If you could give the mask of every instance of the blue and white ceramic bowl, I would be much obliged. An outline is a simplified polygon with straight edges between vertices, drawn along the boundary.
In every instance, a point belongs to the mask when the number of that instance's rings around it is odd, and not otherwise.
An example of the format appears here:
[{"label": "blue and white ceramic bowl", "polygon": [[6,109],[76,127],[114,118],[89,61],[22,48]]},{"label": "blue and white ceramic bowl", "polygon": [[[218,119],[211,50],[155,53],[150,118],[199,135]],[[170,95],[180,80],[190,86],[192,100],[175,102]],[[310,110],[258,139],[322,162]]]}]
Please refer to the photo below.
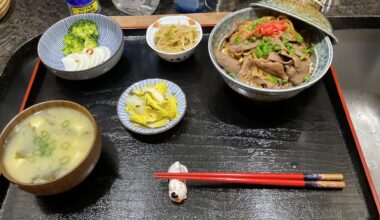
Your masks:
[{"label": "blue and white ceramic bowl", "polygon": [[[179,86],[174,83],[167,80],[161,79],[146,79],[133,84],[124,91],[119,99],[117,107],[117,112],[119,119],[124,126],[131,131],[139,134],[150,135],[158,134],[166,131],[170,129],[176,125],[183,117],[185,113],[187,105],[185,95]],[[131,122],[128,114],[125,110],[126,104],[126,99],[130,94],[132,90],[143,87],[147,85],[157,84],[159,82],[163,82],[167,84],[168,88],[177,99],[178,109],[178,117],[172,120],[166,125],[162,127],[158,128],[147,128],[138,126]]]},{"label": "blue and white ceramic bowl", "polygon": [[279,16],[278,12],[263,9],[247,8],[235,12],[224,18],[214,27],[210,35],[208,43],[208,49],[210,57],[219,74],[229,86],[233,90],[242,95],[249,98],[260,101],[277,101],[287,99],[296,95],[318,82],[327,72],[331,64],[333,56],[333,50],[331,42],[328,36],[323,32],[317,29],[309,30],[312,31],[312,43],[314,48],[314,52],[312,56],[312,62],[313,60],[311,77],[310,81],[294,87],[285,89],[276,89],[260,88],[249,85],[229,76],[227,72],[217,63],[215,56],[214,51],[219,48],[224,41],[232,26],[236,22],[241,22],[243,23],[248,20],[252,20],[264,16],[272,15]]},{"label": "blue and white ceramic bowl", "polygon": [[[83,80],[97,77],[109,71],[120,59],[122,55],[124,46],[123,33],[117,22],[106,16],[98,14],[81,14],[68,17],[59,21],[49,28],[41,37],[39,41],[37,51],[41,60],[53,74],[65,79],[76,80]],[[94,21],[98,25],[99,35],[98,42],[100,46],[107,46],[111,52],[110,58],[106,61],[96,66],[85,70],[77,71],[65,71],[61,60],[64,56],[62,50],[63,46],[63,38],[67,33],[70,26],[75,22],[82,19]]]},{"label": "blue and white ceramic bowl", "polygon": [[[148,27],[146,34],[146,40],[149,46],[163,59],[170,62],[180,62],[190,57],[201,40],[203,35],[202,29],[199,23],[192,19],[188,17],[184,16],[166,16],[159,19]],[[174,53],[170,53],[158,50],[156,46],[155,45],[154,38],[154,34],[159,30],[157,26],[157,24],[181,24],[190,25],[194,26],[199,33],[199,38],[197,42],[190,48],[184,51]]]}]

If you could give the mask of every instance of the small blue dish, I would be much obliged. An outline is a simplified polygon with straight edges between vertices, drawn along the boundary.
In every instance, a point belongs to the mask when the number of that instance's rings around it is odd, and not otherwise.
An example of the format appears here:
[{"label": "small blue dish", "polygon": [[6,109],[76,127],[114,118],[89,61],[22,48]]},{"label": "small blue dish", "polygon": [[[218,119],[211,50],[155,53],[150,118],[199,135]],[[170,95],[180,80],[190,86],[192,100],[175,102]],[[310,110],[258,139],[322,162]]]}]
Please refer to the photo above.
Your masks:
[{"label": "small blue dish", "polygon": [[[117,112],[119,119],[124,126],[131,131],[139,134],[148,135],[152,135],[161,133],[166,131],[170,129],[176,125],[183,117],[185,113],[187,105],[185,95],[179,86],[174,83],[167,80],[161,79],[146,79],[133,84],[124,91],[119,99],[117,107]],[[138,126],[131,122],[128,114],[125,110],[126,104],[126,99],[130,94],[132,90],[143,87],[147,85],[153,85],[158,83],[163,82],[167,84],[168,88],[177,99],[178,109],[178,117],[172,120],[166,125],[162,127],[158,128],[147,128]]]},{"label": "small blue dish", "polygon": [[[50,27],[41,37],[39,41],[37,51],[42,63],[54,74],[62,78],[72,80],[83,80],[97,77],[109,71],[120,59],[122,55],[124,46],[123,33],[118,23],[111,18],[100,14],[93,14],[81,14],[68,17],[59,21]],[[64,47],[63,43],[63,39],[71,25],[79,20],[89,20],[94,21],[97,25],[99,32],[98,42],[100,46],[107,46],[111,52],[110,58],[104,62],[94,67],[88,69],[77,71],[65,71],[63,64],[61,60],[64,56],[62,49]]]}]

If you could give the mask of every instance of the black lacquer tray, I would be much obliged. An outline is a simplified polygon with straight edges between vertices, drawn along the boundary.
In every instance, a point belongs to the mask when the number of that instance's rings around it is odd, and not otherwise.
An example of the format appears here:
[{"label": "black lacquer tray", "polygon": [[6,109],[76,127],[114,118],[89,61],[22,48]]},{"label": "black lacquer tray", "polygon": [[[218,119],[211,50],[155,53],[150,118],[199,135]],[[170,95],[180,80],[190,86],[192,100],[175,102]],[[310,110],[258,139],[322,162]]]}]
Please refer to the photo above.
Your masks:
[{"label": "black lacquer tray", "polygon": [[[203,39],[193,56],[181,63],[169,63],[160,59],[146,44],[144,31],[126,31],[124,56],[110,72],[96,79],[85,81],[70,81],[58,78],[52,74],[38,61],[36,53],[37,37],[28,42],[15,53],[0,79],[0,123],[1,129],[21,109],[39,102],[56,99],[66,99],[82,104],[92,112],[102,130],[103,150],[98,164],[88,178],[81,185],[70,191],[56,196],[35,196],[22,191],[1,177],[1,219],[44,219],[48,218],[87,219],[305,219],[377,219],[379,214],[372,183],[352,126],[334,73],[329,71],[320,82],[293,98],[282,102],[268,103],[255,102],[240,96],[227,87],[211,63],[207,50],[207,44],[209,29],[205,29]],[[168,197],[167,182],[154,179],[152,174],[157,171],[166,171],[174,161],[181,161],[192,171],[233,171],[343,173],[348,187],[342,190],[317,190],[195,183],[188,183],[188,199],[181,205],[173,204]],[[173,81],[181,87],[187,96],[188,106],[185,116],[179,124],[168,132],[154,136],[143,136],[131,133],[122,126],[117,117],[116,107],[119,96],[132,83],[147,78],[161,78]]]}]

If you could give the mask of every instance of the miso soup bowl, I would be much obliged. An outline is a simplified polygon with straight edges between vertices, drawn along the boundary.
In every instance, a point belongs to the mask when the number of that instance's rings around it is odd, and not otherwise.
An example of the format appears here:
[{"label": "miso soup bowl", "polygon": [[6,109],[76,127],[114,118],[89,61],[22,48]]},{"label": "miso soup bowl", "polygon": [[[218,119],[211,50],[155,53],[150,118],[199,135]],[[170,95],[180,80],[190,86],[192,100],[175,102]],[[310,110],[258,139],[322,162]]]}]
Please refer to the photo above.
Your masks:
[{"label": "miso soup bowl", "polygon": [[[61,193],[69,190],[80,184],[91,172],[94,168],[99,158],[101,150],[101,136],[96,122],[92,114],[84,107],[74,102],[59,100],[54,100],[40,103],[32,106],[15,116],[5,127],[0,136],[0,170],[6,179],[16,185],[21,189],[30,193],[38,195],[51,195]],[[83,113],[91,122],[94,128],[95,136],[92,142],[90,149],[80,163],[63,176],[49,182],[36,184],[30,184],[22,183],[13,178],[11,174],[8,173],[4,166],[2,157],[3,155],[3,149],[4,143],[15,127],[29,116],[39,111],[55,107],[60,107],[69,108]]]}]

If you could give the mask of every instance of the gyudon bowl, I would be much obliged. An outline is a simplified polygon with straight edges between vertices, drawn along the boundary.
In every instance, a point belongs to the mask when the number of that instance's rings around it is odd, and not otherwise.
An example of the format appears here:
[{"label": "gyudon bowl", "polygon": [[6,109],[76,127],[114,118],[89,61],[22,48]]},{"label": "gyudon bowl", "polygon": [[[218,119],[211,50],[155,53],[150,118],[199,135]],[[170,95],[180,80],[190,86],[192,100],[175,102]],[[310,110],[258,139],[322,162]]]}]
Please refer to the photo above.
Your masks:
[{"label": "gyudon bowl", "polygon": [[0,170],[6,179],[15,184],[23,190],[38,195],[51,195],[67,191],[76,186],[84,180],[94,168],[100,155],[101,149],[101,137],[95,120],[90,112],[85,108],[77,103],[60,100],[54,100],[41,103],[34,105],[20,113],[11,120],[1,133],[0,138]]},{"label": "gyudon bowl", "polygon": [[[251,84],[242,81],[229,72],[226,71],[220,64],[220,60],[216,59],[221,55],[216,54],[217,50],[222,51],[222,47],[225,39],[229,37],[235,23],[242,23],[266,16],[272,16],[277,17],[281,14],[269,10],[263,9],[246,8],[238,11],[224,18],[215,26],[210,35],[208,43],[208,48],[210,57],[214,65],[229,87],[238,93],[246,97],[259,101],[274,101],[283,100],[294,96],[319,81],[327,71],[332,61],[333,53],[332,45],[329,37],[319,30],[301,22],[288,17],[296,27],[296,31],[300,31],[298,26],[302,26],[303,33],[307,32],[306,35],[307,35],[313,50],[309,58],[311,64],[308,78],[303,82],[292,86],[279,88],[257,87]],[[250,51],[244,51],[244,53],[250,53]],[[252,49],[252,54],[254,53],[254,49]],[[256,55],[251,55],[255,58]]]}]

